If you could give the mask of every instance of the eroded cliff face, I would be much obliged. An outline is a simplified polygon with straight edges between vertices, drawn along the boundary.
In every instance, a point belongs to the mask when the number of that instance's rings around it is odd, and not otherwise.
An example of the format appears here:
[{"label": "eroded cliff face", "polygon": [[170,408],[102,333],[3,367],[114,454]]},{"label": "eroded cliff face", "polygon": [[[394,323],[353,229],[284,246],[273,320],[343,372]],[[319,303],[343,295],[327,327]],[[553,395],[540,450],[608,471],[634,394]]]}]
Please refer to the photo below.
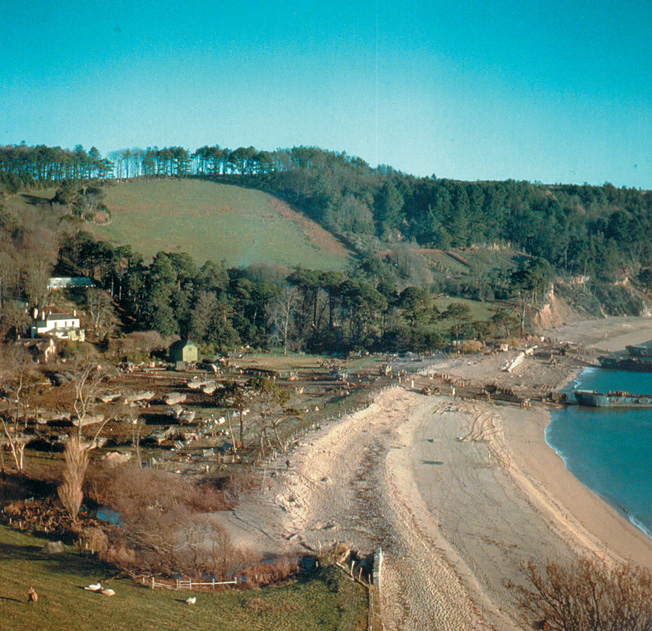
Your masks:
[{"label": "eroded cliff face", "polygon": [[581,320],[584,317],[572,307],[562,298],[556,295],[553,287],[549,291],[546,302],[532,315],[532,324],[535,329],[540,330],[554,329],[563,325]]}]

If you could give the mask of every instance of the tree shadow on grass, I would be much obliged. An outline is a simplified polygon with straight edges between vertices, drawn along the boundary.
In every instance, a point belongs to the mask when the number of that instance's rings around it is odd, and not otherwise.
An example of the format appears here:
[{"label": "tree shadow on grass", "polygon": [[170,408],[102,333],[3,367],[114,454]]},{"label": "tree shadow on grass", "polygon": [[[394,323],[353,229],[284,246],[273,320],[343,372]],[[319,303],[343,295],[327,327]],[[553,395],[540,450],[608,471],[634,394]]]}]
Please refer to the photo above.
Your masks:
[{"label": "tree shadow on grass", "polygon": [[109,577],[116,572],[114,568],[78,551],[67,551],[60,553],[51,553],[42,550],[42,546],[34,545],[25,545],[5,543],[0,543],[0,565],[6,567],[13,562],[37,562],[47,564],[49,570],[61,574],[86,576],[95,578],[99,576]]},{"label": "tree shadow on grass", "polygon": [[20,194],[20,196],[26,202],[31,205],[36,206],[48,205],[52,202],[47,198],[41,197],[25,193]]}]

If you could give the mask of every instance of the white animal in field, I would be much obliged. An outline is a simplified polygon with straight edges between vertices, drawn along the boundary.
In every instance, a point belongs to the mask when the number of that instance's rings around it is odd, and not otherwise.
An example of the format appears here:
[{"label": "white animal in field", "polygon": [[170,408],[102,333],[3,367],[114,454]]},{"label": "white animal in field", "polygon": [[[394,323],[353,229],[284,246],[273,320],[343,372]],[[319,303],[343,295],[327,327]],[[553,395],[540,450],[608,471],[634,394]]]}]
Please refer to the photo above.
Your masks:
[{"label": "white animal in field", "polygon": [[196,602],[196,597],[190,597],[185,600],[186,604],[190,605],[194,605]]}]

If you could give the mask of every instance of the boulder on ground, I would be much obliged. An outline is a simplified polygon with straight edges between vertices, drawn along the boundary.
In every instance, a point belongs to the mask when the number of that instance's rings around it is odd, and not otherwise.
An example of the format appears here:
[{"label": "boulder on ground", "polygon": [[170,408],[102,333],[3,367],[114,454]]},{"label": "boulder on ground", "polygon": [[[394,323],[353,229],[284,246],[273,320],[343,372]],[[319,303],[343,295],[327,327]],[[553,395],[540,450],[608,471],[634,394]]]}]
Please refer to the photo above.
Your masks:
[{"label": "boulder on ground", "polygon": [[59,554],[65,552],[64,544],[60,541],[49,541],[41,548],[41,552],[52,554]]}]

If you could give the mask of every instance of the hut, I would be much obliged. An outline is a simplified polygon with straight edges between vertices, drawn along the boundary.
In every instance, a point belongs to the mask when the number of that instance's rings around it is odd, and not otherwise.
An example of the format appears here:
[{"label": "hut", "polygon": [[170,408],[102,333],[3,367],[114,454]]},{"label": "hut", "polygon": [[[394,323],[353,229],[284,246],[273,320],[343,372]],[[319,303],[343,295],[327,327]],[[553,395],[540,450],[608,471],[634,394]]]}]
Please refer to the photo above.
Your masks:
[{"label": "hut", "polygon": [[170,362],[176,364],[180,362],[189,363],[198,361],[199,350],[196,344],[187,340],[179,340],[171,345],[169,349],[169,354]]}]

